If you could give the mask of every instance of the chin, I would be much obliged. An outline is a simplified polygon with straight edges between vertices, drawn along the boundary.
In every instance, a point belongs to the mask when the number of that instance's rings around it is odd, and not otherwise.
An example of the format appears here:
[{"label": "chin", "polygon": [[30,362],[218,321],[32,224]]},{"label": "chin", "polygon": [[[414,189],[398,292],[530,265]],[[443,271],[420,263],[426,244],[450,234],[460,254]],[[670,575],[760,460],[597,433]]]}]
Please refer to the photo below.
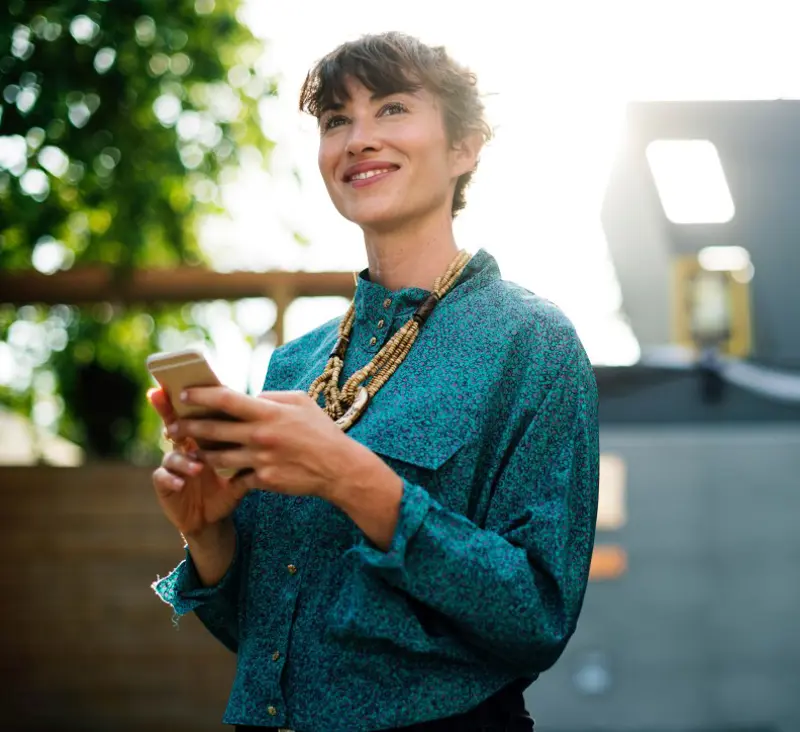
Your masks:
[{"label": "chin", "polygon": [[346,218],[360,227],[367,229],[390,229],[399,225],[408,218],[407,212],[400,211],[395,207],[376,207],[364,207],[357,210],[350,211],[345,214]]}]

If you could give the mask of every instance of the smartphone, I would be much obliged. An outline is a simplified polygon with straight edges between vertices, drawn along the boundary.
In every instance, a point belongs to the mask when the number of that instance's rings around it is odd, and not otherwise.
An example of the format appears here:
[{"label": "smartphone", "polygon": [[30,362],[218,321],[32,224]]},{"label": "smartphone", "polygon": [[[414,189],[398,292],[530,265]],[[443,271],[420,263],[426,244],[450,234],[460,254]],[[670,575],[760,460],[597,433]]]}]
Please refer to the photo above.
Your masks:
[{"label": "smartphone", "polygon": [[[146,362],[148,370],[165,392],[178,418],[189,418],[198,419],[209,418],[236,421],[229,415],[208,409],[202,406],[185,404],[178,399],[180,393],[186,388],[202,386],[220,386],[221,382],[214,372],[203,352],[197,349],[187,349],[182,351],[155,353],[148,357]],[[202,440],[196,440],[201,449],[217,450],[239,447],[234,443],[227,443]],[[237,472],[231,469],[219,469],[217,473],[227,478]]]},{"label": "smartphone", "polygon": [[147,359],[147,369],[164,390],[168,397],[178,418],[200,418],[217,416],[203,406],[183,404],[178,397],[183,390],[190,387],[205,386],[219,386],[221,383],[202,352],[196,348],[178,351],[152,354]]}]

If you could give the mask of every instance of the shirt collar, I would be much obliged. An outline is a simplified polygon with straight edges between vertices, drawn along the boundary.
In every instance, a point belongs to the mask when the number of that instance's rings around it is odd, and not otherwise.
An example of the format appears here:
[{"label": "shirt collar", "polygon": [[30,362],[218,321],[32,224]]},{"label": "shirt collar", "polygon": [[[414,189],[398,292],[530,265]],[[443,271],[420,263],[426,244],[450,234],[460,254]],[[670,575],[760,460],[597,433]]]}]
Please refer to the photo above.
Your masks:
[{"label": "shirt collar", "polygon": [[[383,313],[392,318],[401,311],[415,310],[431,292],[421,288],[405,288],[392,291],[369,279],[369,269],[364,269],[358,274],[356,291],[354,295],[356,319],[370,320]],[[479,249],[467,265],[454,286],[443,298],[443,303],[451,303],[492,281],[499,280],[501,276],[496,260],[485,249]]]}]

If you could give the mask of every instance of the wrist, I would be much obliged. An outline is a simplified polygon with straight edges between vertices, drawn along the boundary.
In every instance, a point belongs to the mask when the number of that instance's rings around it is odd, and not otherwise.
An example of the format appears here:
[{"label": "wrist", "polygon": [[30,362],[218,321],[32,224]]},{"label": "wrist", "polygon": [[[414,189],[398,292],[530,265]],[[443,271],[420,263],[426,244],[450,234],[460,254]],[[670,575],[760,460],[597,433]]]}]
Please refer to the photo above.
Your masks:
[{"label": "wrist", "polygon": [[353,459],[346,471],[341,471],[336,480],[332,481],[325,498],[351,519],[374,545],[383,551],[387,551],[391,545],[400,516],[404,487],[403,479],[389,467],[380,457],[363,446],[359,445],[361,451],[358,459]]},{"label": "wrist", "polygon": [[191,560],[200,583],[204,587],[212,587],[218,584],[224,577],[230,568],[236,553],[236,532],[232,519],[227,518],[185,538]]},{"label": "wrist", "polygon": [[377,455],[364,446],[357,443],[359,449],[350,456],[345,470],[340,471],[335,480],[331,481],[322,497],[345,512],[352,515],[353,511],[358,510],[371,495],[374,499],[379,494],[389,493],[393,494],[397,493],[402,494],[403,480]]},{"label": "wrist", "polygon": [[228,517],[217,522],[208,525],[199,530],[192,532],[182,532],[182,536],[187,544],[193,544],[200,547],[219,546],[230,535],[234,528],[232,518]]},{"label": "wrist", "polygon": [[370,512],[374,503],[383,505],[387,502],[398,505],[403,494],[403,479],[374,453],[365,448],[366,455],[359,461],[354,461],[350,469],[331,485],[326,497],[329,502],[354,519],[365,511]]}]

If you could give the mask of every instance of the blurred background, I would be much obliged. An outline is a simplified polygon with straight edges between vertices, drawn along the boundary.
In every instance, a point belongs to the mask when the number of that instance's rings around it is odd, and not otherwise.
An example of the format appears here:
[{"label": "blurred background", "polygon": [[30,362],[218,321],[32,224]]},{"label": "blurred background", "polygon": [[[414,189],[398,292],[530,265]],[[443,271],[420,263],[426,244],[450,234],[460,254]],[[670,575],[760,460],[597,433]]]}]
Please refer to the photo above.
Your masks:
[{"label": "blurred background", "polygon": [[800,58],[793,2],[572,1],[524,5],[499,0],[484,8],[449,2],[269,4],[258,0],[101,1],[7,1],[0,11],[0,551],[0,653],[2,730],[218,730],[236,661],[190,617],[176,630],[148,584],[181,560],[181,543],[151,498],[150,473],[162,454],[158,421],[145,404],[146,355],[202,343],[225,384],[258,392],[274,348],[344,311],[353,290],[353,272],[366,266],[359,231],[336,214],[316,170],[316,122],[297,112],[298,88],[313,62],[341,41],[394,28],[442,45],[477,72],[496,138],[485,151],[456,229],[460,246],[492,252],[506,277],[557,303],[571,317],[595,366],[601,397],[601,502],[592,577],[578,631],[562,660],[527,692],[529,707],[542,731],[800,731],[800,531],[800,287],[800,209]]}]

